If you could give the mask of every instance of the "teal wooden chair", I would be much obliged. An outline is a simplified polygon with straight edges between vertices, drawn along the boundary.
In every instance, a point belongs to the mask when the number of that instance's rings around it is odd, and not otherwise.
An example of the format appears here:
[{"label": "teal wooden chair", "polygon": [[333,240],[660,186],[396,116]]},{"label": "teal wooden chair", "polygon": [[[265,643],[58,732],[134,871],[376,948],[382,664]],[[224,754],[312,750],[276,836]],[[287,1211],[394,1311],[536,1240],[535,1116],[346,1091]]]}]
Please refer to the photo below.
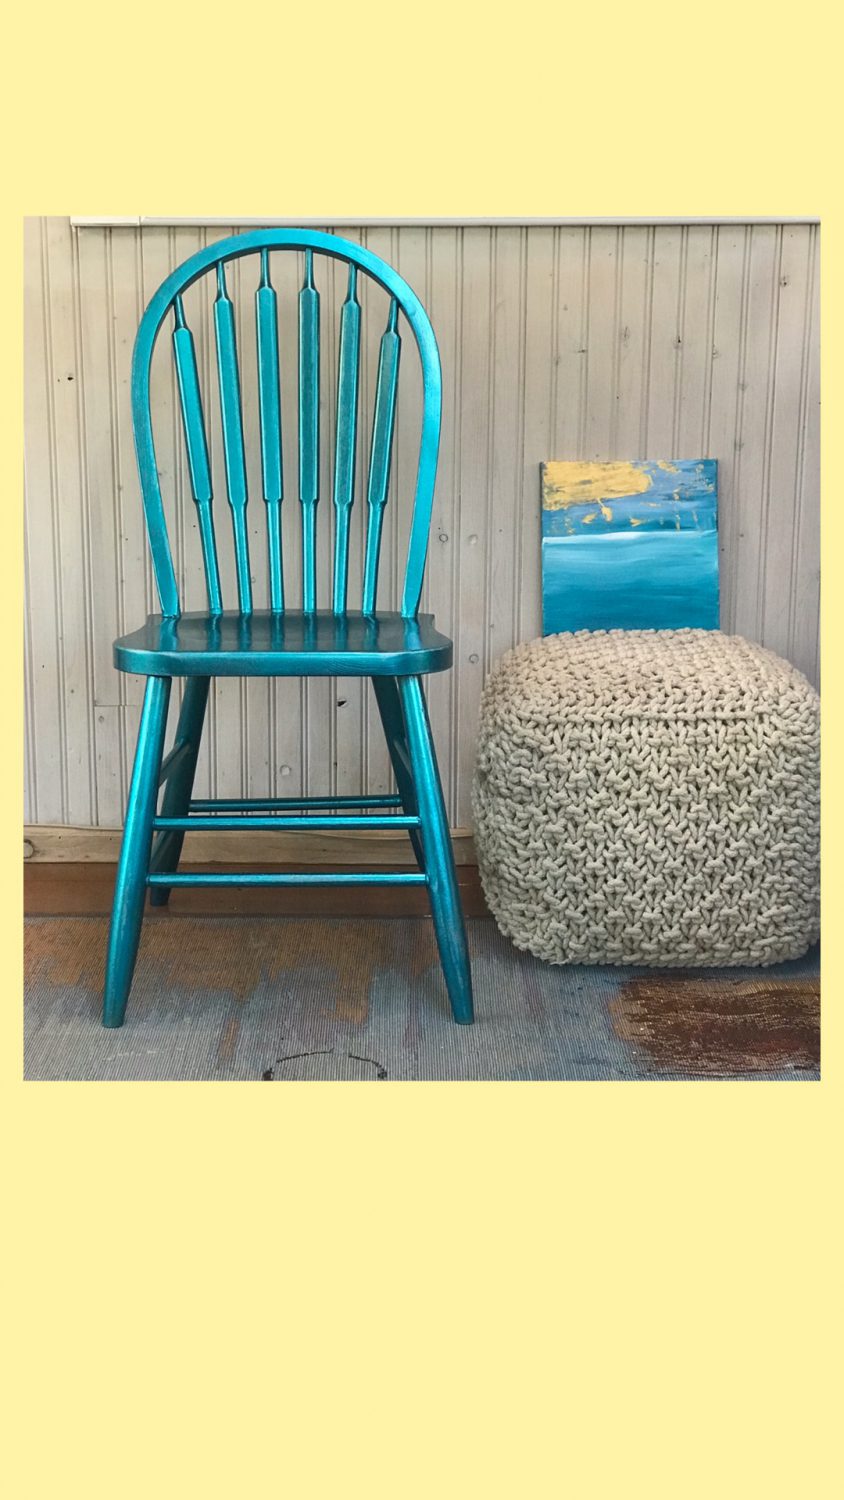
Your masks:
[{"label": "teal wooden chair", "polygon": [[[428,889],[438,947],[454,1020],[468,1024],[473,1018],[470,970],[456,874],[422,678],[452,665],[452,644],[419,609],[432,508],[441,419],[441,373],[436,340],[426,312],[407,283],[373,252],[332,235],[301,230],[266,230],[226,239],[193,255],[166,279],[149,303],[137,333],[132,370],[133,423],[144,509],[161,612],[114,644],[115,667],[147,678],[117,877],[108,948],[103,1021],[108,1028],[122,1025],[135,965],[147,888],[153,904],[166,904],[172,889],[183,886],[258,885],[424,884]],[[192,800],[193,784],[211,677],[351,676],[371,678],[398,790],[394,796]],[[186,830],[240,830],[254,838],[264,829],[405,829],[411,838],[419,871],[324,873],[179,872],[178,863]],[[182,612],[156,460],[150,400],[152,350],[166,320],[170,322],[182,424],[207,586],[207,613]],[[401,347],[401,314],[414,336],[422,373],[421,439],[400,613],[376,609],[380,546],[390,469]],[[300,609],[287,608],[280,520],[283,482],[277,295],[271,280],[271,252],[304,252],[304,280],[298,299],[298,430],[303,592]],[[330,607],[317,608],[316,537],[320,464],[320,318],[313,263],[319,254],[348,264],[348,292],[341,310],[333,491],[334,519],[333,585]],[[255,266],[255,316],[261,460],[271,609],[254,610],[246,518],[246,457],[234,307],[227,288],[226,266],[246,256]],[[186,321],[183,293],[206,272],[216,274],[214,320],[223,450],[236,565],[237,609],[224,609],[215,532],[210,461],[194,341]],[[349,543],[357,442],[361,310],[357,291],[361,272],[389,294],[389,312],[380,347],[366,496],[367,518],[360,610],[348,608]],[[174,747],[163,757],[169,694],[175,676],[186,678]]]}]

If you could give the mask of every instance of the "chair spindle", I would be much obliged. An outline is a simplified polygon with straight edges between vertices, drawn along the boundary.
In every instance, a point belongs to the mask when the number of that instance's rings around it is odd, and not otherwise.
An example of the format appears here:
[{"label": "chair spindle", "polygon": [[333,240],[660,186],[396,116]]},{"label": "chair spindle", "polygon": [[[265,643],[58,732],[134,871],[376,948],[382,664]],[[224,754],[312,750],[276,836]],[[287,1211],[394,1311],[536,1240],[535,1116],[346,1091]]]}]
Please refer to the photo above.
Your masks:
[{"label": "chair spindle", "polygon": [[213,492],[194,341],[193,336],[185,321],[182,297],[177,295],[173,303],[175,324],[172,336],[182,419],[192,492],[197,511],[210,614],[222,613],[222,599],[212,509]]},{"label": "chair spindle", "polygon": [[335,616],[344,614],[347,607],[349,535],[350,515],[354,500],[355,466],[356,453],[361,310],[357,297],[357,268],[350,264],[347,297],[342,309],[340,333],[334,487],[334,504],[336,512],[333,605]]},{"label": "chair spindle", "polygon": [[267,516],[271,610],[281,612],[284,608],[283,570],[280,520],[283,483],[277,297],[269,273],[269,251],[261,250],[261,281],[256,293],[256,327],[263,490]]},{"label": "chair spindle", "polygon": [[384,509],[387,499],[394,427],[401,341],[397,326],[398,302],[392,299],[387,327],[381,339],[367,495],[369,509],[363,586],[362,609],[365,614],[374,613]]},{"label": "chair spindle", "polygon": [[218,291],[214,306],[217,358],[226,473],[229,503],[232,511],[239,605],[242,614],[252,614],[252,597],[246,519],[247,491],[245,456],[233,305],[227,293],[224,267],[221,261],[217,267]]},{"label": "chair spindle", "polygon": [[316,564],[315,541],[316,509],[319,496],[319,294],[313,281],[313,251],[305,250],[305,280],[299,295],[299,471],[303,532],[303,607],[306,613],[314,612],[316,605]]},{"label": "chair spindle", "polygon": [[[271,610],[284,613],[284,592],[281,519],[283,494],[282,433],[277,293],[270,280],[269,252],[262,248],[260,282],[255,294],[255,310],[263,493],[267,515]],[[357,289],[357,266],[350,265],[346,298],[341,309],[333,497],[336,517],[332,612],[340,617],[347,611],[350,517],[354,502],[360,370],[361,310]],[[305,250],[305,276],[299,295],[299,481],[303,534],[303,608],[308,614],[316,610],[316,508],[319,500],[320,378],[320,296],[314,282],[313,251]],[[233,305],[227,291],[223,262],[217,265],[217,295],[214,306],[216,345],[227,487],[233,522],[240,613],[253,613],[246,514],[248,499],[241,397]],[[384,513],[389,487],[401,346],[398,328],[399,302],[393,297],[380,346],[367,490],[368,511],[361,608],[367,615],[375,612]],[[185,320],[182,296],[175,295],[173,343],[191,484],[197,510],[211,614],[222,614],[222,598],[212,507],[213,491],[194,340]]]}]

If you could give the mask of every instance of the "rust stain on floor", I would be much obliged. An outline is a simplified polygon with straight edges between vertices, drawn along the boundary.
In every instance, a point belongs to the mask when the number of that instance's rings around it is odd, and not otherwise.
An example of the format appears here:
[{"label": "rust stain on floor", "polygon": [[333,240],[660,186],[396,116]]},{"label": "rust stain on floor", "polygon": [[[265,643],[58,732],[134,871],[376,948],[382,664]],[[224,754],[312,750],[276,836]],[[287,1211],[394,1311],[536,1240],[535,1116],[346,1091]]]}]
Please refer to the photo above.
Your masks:
[{"label": "rust stain on floor", "polygon": [[[222,1018],[216,1047],[219,1066],[230,1070],[240,1049],[243,1004],[266,983],[280,1001],[295,988],[317,998],[321,1013],[349,1026],[365,1024],[374,987],[394,974],[410,985],[411,999],[406,1044],[418,1045],[420,1020],[412,1000],[419,979],[438,963],[431,923],[419,921],[296,918],[272,919],[161,917],[144,925],[137,972],[147,989],[181,997],[221,995],[237,1002]],[[817,1070],[820,1050],[819,982],[816,976],[775,975],[761,969],[734,979],[716,971],[703,975],[681,971],[644,973],[621,984],[609,1006],[615,1033],[641,1058],[646,1069],[715,1077],[776,1073],[782,1069]],[[107,919],[32,920],[25,926],[25,959],[28,987],[82,987],[98,1002],[103,986]],[[536,1025],[552,1021],[555,1001],[542,985],[543,970],[527,967],[519,979],[519,1012]]]},{"label": "rust stain on floor", "polygon": [[777,978],[761,974],[739,979],[661,973],[625,981],[609,1005],[614,1027],[619,1038],[643,1050],[654,1065],[662,1069],[710,1074],[770,1072],[788,1066],[806,1070],[818,1068],[820,1057],[820,1006],[818,977]]}]

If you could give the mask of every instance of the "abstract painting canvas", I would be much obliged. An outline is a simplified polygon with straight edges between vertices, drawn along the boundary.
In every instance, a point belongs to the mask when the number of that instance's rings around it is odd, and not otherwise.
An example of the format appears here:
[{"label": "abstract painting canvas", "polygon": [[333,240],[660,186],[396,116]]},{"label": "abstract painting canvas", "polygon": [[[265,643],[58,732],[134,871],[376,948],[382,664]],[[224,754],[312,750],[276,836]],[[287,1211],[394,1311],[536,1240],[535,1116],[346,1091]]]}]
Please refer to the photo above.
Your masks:
[{"label": "abstract painting canvas", "polygon": [[690,460],[642,460],[606,462],[552,461],[541,464],[543,635],[581,629],[632,629],[719,628],[717,513],[717,461],[710,459]]}]

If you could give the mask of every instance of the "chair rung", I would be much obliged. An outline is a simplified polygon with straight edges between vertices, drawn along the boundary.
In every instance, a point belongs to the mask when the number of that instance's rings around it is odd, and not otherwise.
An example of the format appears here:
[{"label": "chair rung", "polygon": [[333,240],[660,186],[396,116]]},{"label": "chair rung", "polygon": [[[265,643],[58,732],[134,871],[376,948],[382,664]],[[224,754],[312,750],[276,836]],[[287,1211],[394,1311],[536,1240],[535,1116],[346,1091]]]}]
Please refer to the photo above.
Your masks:
[{"label": "chair rung", "polygon": [[309,809],[350,808],[374,808],[397,807],[402,805],[401,798],[396,795],[384,796],[350,796],[302,798],[252,799],[193,799],[188,806],[191,812],[212,813]]},{"label": "chair rung", "polygon": [[190,751],[191,747],[189,741],[183,741],[175,746],[164,758],[161,764],[159,776],[159,786],[165,782],[176,767]]},{"label": "chair rung", "polygon": [[382,817],[367,815],[334,815],[325,816],[245,816],[229,815],[173,817],[155,817],[153,824],[154,831],[181,831],[294,830],[337,830],[366,829],[370,830],[415,828],[420,826],[420,819],[416,816],[395,815]]},{"label": "chair rung", "polygon": [[327,886],[350,885],[427,884],[427,876],[418,872],[407,873],[364,872],[296,873],[200,872],[182,873],[155,873],[146,875],[146,885],[151,886],[180,887],[185,886]]}]

